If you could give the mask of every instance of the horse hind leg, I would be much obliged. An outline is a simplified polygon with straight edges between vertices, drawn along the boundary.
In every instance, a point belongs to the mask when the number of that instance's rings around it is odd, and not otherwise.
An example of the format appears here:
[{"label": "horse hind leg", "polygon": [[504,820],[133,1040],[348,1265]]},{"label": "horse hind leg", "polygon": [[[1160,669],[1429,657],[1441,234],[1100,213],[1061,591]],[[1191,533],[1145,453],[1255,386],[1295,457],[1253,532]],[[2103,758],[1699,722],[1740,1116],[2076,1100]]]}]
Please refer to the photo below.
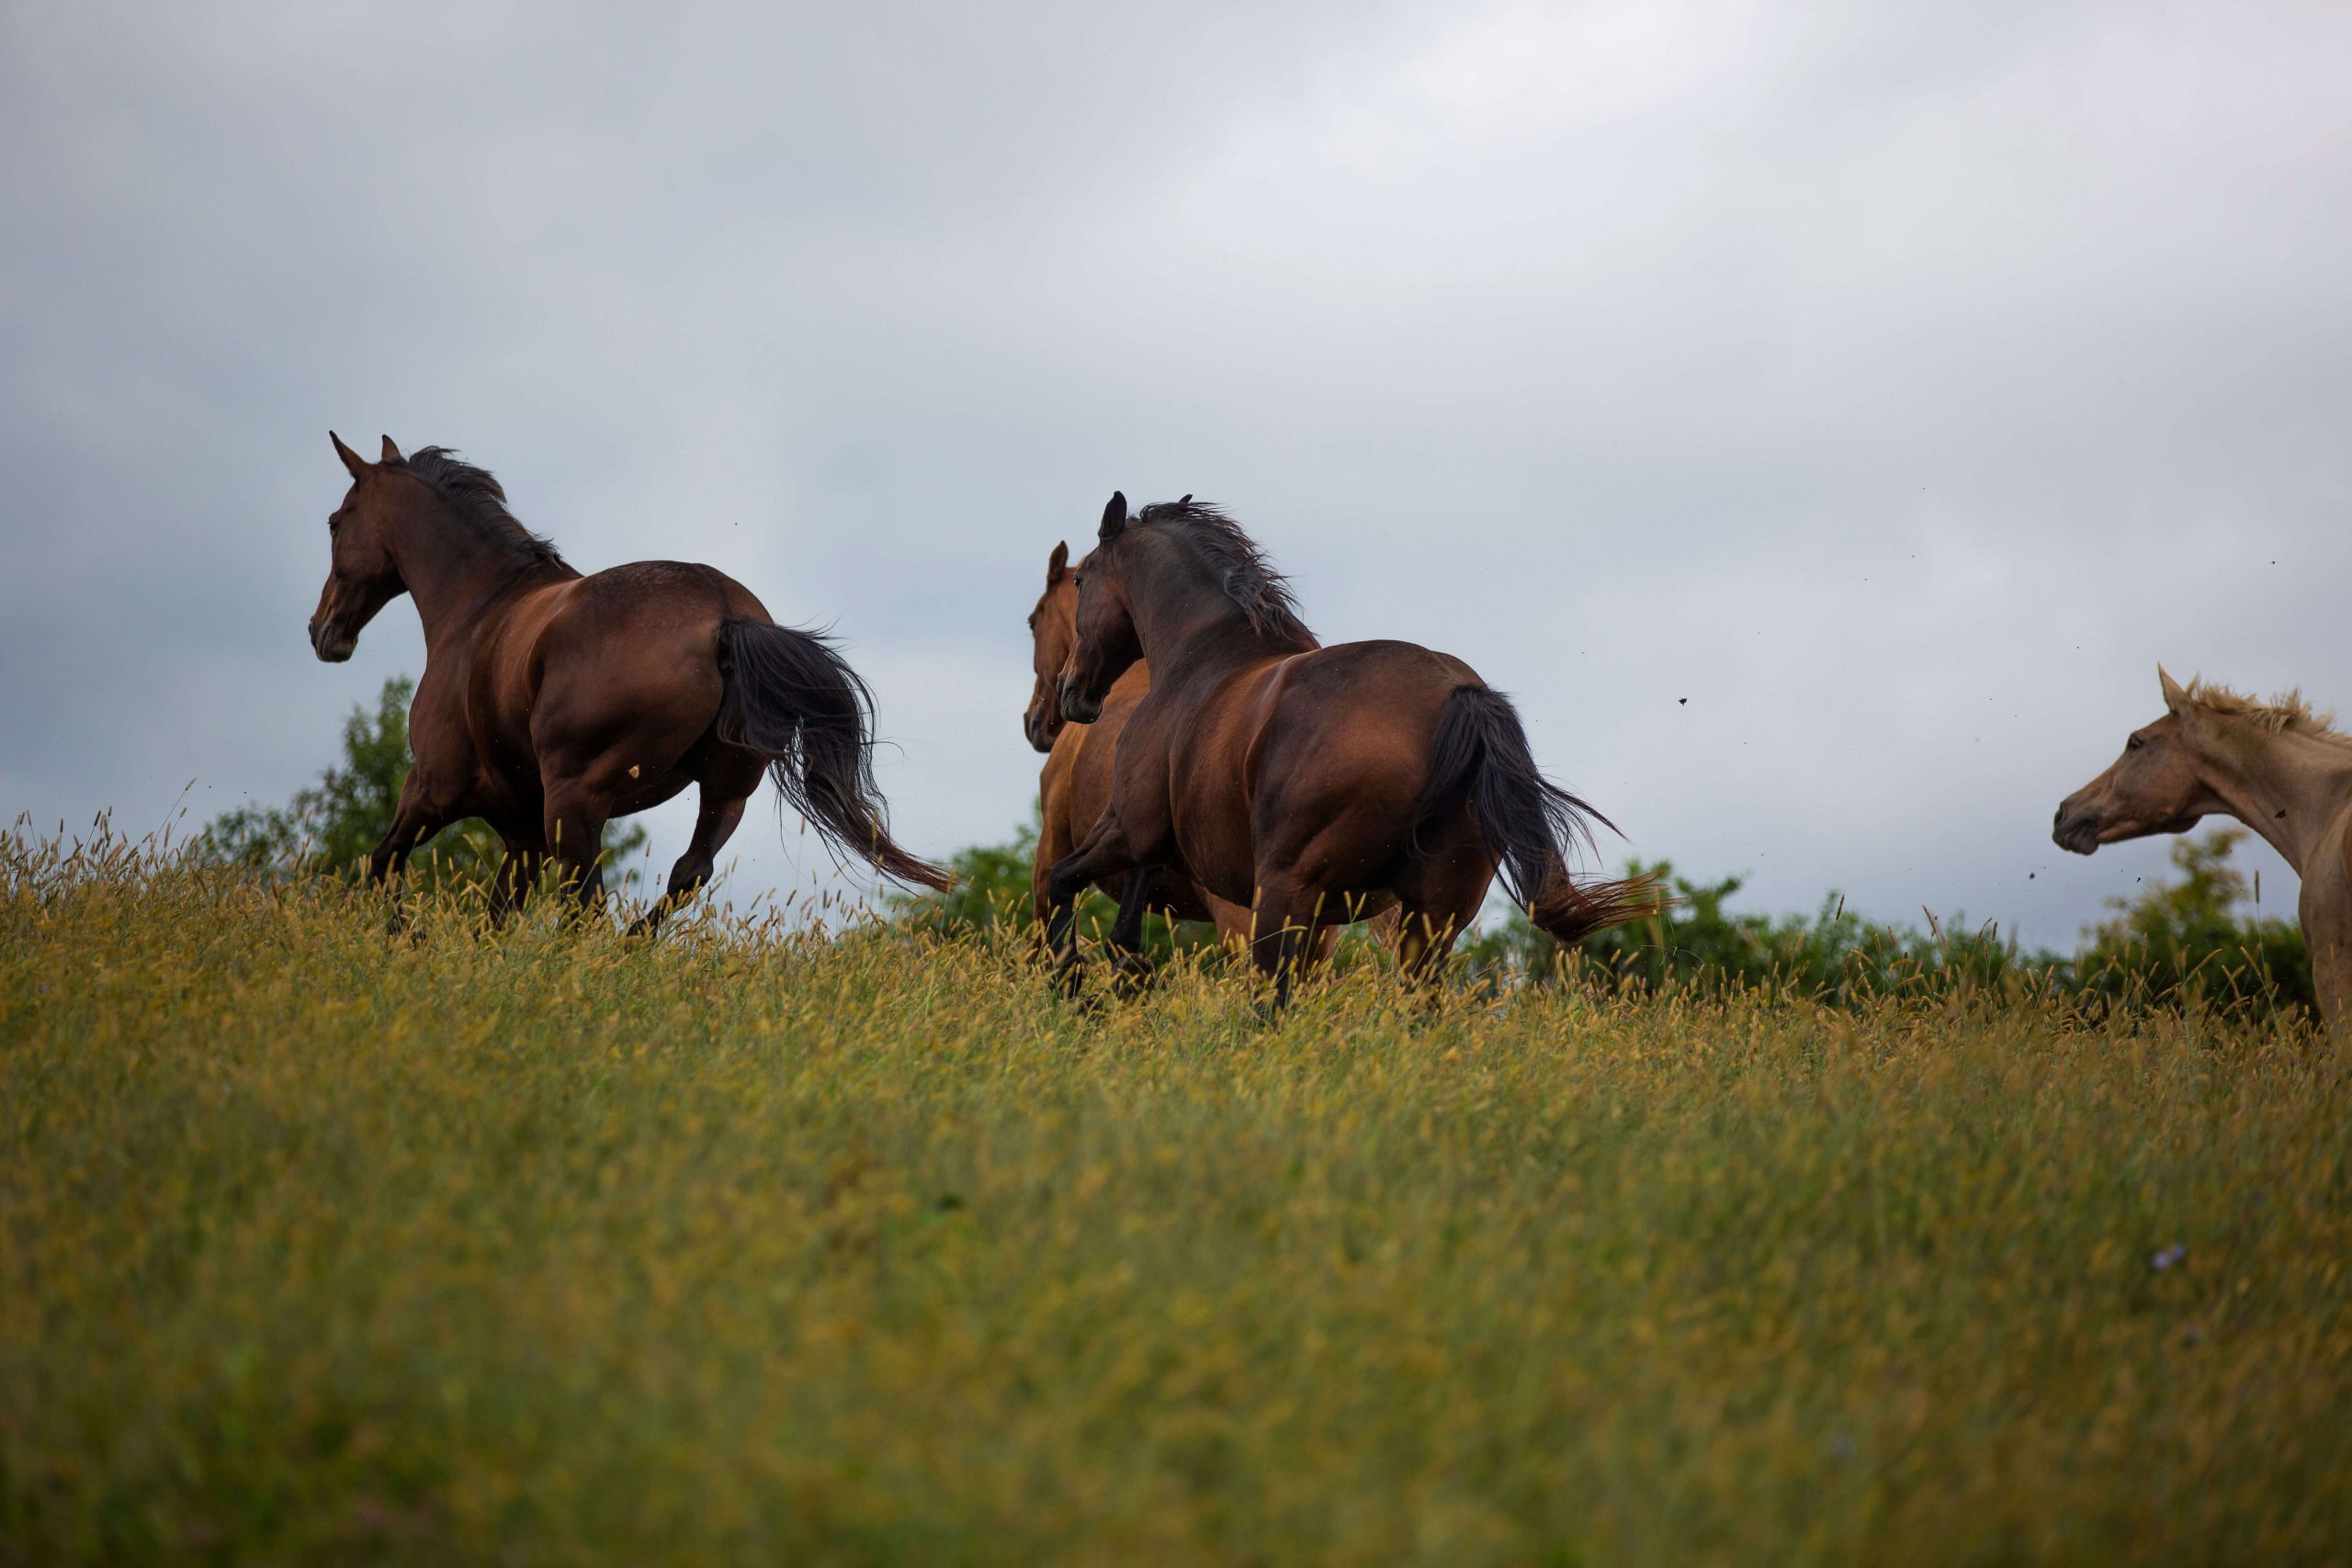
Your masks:
[{"label": "horse hind leg", "polygon": [[1399,972],[1408,985],[1433,990],[1444,971],[1453,945],[1476,919],[1494,879],[1494,862],[1472,836],[1473,831],[1465,818],[1431,832],[1436,841],[1428,852],[1412,854],[1396,883],[1395,948]]},{"label": "horse hind leg", "polygon": [[492,927],[503,926],[508,917],[521,912],[538,881],[547,857],[546,846],[534,836],[529,837],[502,833],[505,854],[491,889],[488,913]]},{"label": "horse hind leg", "polygon": [[662,897],[630,925],[631,934],[653,934],[670,912],[692,900],[715,872],[717,854],[735,831],[745,811],[749,793],[732,795],[706,780],[702,786],[697,817],[690,844],[673,866]]},{"label": "horse hind leg", "polygon": [[1338,909],[1326,908],[1329,896],[1287,878],[1268,876],[1260,882],[1251,931],[1250,954],[1261,975],[1274,983],[1272,1010],[1278,1012],[1288,1006],[1293,985],[1329,950],[1322,937],[1331,922],[1343,917]]},{"label": "horse hind leg", "polygon": [[1400,973],[1408,986],[1430,988],[1443,974],[1446,959],[1464,923],[1455,912],[1400,906],[1396,928],[1396,950]]}]

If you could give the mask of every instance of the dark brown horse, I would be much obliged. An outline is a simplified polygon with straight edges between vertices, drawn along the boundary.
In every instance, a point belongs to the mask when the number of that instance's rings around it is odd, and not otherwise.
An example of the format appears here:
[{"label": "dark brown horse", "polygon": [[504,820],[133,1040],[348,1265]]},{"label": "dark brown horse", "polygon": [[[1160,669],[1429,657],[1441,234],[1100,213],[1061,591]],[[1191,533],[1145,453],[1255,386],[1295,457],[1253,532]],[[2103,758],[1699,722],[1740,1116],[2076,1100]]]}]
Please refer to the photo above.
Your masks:
[{"label": "dark brown horse", "polygon": [[[1069,724],[1061,716],[1059,702],[1060,681],[1073,645],[1077,594],[1064,542],[1050,556],[1046,589],[1030,615],[1035,683],[1024,715],[1023,730],[1035,749],[1048,755],[1040,776],[1041,826],[1033,871],[1033,900],[1040,928],[1049,923],[1052,910],[1046,889],[1050,869],[1076,848],[1110,802],[1114,757],[1126,720],[1150,689],[1149,667],[1139,660],[1118,677],[1092,723]],[[1214,920],[1223,940],[1246,944],[1251,933],[1249,908],[1207,896],[1190,878],[1170,870],[1138,869],[1125,876],[1103,882],[1103,891],[1120,899],[1120,919],[1108,938],[1114,953],[1131,959],[1138,950],[1143,914],[1154,910],[1178,919]]]},{"label": "dark brown horse", "polygon": [[[1066,543],[1058,543],[1049,558],[1046,588],[1029,615],[1035,679],[1023,726],[1034,748],[1048,754],[1040,777],[1041,828],[1033,867],[1033,907],[1041,931],[1050,925],[1052,911],[1048,887],[1050,870],[1080,844],[1110,803],[1118,739],[1134,710],[1150,690],[1149,666],[1140,660],[1118,677],[1093,721],[1071,725],[1060,714],[1060,687],[1075,642],[1077,591]],[[1176,919],[1214,921],[1223,943],[1245,951],[1251,942],[1253,919],[1250,908],[1216,897],[1174,870],[1139,868],[1124,878],[1097,884],[1120,902],[1119,916],[1105,942],[1118,962],[1132,966],[1139,958],[1143,916],[1155,911]],[[1369,902],[1363,909],[1381,939],[1393,944],[1396,924],[1394,901]],[[1339,933],[1336,922],[1319,931],[1316,957],[1328,957]]]},{"label": "dark brown horse", "polygon": [[423,621],[427,658],[409,716],[412,757],[391,828],[370,859],[376,882],[399,874],[414,846],[462,817],[483,818],[506,844],[499,900],[520,898],[550,856],[584,900],[602,892],[599,849],[607,820],[650,808],[698,784],[701,805],[691,843],[670,874],[663,904],[688,897],[706,880],[764,771],[831,848],[861,856],[891,878],[937,888],[948,875],[891,840],[870,765],[870,697],[862,682],[823,637],[775,625],[752,592],[712,567],[668,561],[639,562],[584,576],[514,518],[493,477],[435,446],[404,458],[388,436],[379,463],[369,464],[330,433],[353,484],[330,521],[331,569],[309,630],[322,660],[347,660],[365,625],[395,596],[411,593]]},{"label": "dark brown horse", "polygon": [[1321,648],[1298,617],[1285,584],[1237,525],[1214,507],[1186,502],[1148,507],[1131,523],[1124,495],[1114,494],[1102,514],[1096,549],[1078,567],[1075,643],[1060,689],[1060,711],[1072,723],[1095,720],[1124,673],[1148,659],[1155,680],[1129,715],[1117,747],[1110,807],[1047,880],[1055,941],[1075,983],[1071,900],[1086,884],[1139,867],[1182,869],[1211,895],[1254,909],[1253,958],[1285,999],[1293,974],[1312,959],[1320,929],[1392,897],[1402,907],[1398,953],[1408,976],[1430,975],[1477,911],[1498,869],[1536,925],[1566,943],[1652,912],[1658,897],[1650,879],[1576,882],[1566,854],[1604,817],[1539,774],[1515,709],[1460,660],[1408,642],[1372,641]]}]

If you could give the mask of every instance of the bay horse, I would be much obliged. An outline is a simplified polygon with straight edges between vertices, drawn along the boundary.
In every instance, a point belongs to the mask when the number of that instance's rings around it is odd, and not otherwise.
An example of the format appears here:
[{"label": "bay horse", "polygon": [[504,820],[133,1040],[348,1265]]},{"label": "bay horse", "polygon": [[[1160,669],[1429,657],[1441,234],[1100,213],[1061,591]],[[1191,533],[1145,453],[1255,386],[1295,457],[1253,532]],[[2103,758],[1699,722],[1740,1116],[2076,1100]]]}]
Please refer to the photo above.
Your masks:
[{"label": "bay horse", "polygon": [[[1033,908],[1040,931],[1049,927],[1053,908],[1047,891],[1051,868],[1077,847],[1110,802],[1115,750],[1129,716],[1150,689],[1149,666],[1140,660],[1117,678],[1094,720],[1077,725],[1063,719],[1058,703],[1061,679],[1075,643],[1077,591],[1066,541],[1057,543],[1048,558],[1046,586],[1027,619],[1033,640],[1033,689],[1023,715],[1023,730],[1034,749],[1048,756],[1040,774],[1041,826],[1033,865]],[[1138,868],[1120,881],[1104,880],[1097,886],[1121,903],[1107,945],[1122,964],[1134,965],[1140,954],[1142,918],[1148,911],[1177,920],[1213,920],[1223,944],[1247,951],[1252,936],[1252,918],[1249,907],[1218,898],[1174,870]],[[1394,940],[1393,902],[1385,912],[1374,907],[1374,926],[1385,940]],[[1336,923],[1319,931],[1317,957],[1327,957],[1339,934]]]},{"label": "bay horse", "polygon": [[2309,950],[2322,1019],[2339,1043],[2352,1041],[2352,741],[2292,692],[2267,704],[2195,679],[2185,688],[2159,668],[2165,715],[2129,735],[2122,754],[2104,773],[2061,802],[2053,819],[2052,839],[2063,849],[2088,856],[2102,844],[2189,830],[2209,813],[2233,816],[2267,840],[2299,874],[2299,919]]},{"label": "bay horse", "polygon": [[[1033,690],[1023,715],[1023,730],[1033,748],[1047,756],[1040,775],[1041,824],[1033,869],[1033,907],[1040,929],[1048,926],[1053,909],[1046,892],[1050,869],[1076,848],[1110,801],[1113,759],[1127,719],[1151,686],[1148,666],[1139,661],[1119,676],[1092,723],[1070,724],[1062,717],[1059,705],[1060,679],[1075,640],[1076,590],[1066,542],[1057,543],[1048,559],[1046,587],[1027,619],[1033,640]],[[1246,945],[1251,923],[1248,908],[1216,898],[1179,872],[1139,868],[1114,881],[1105,879],[1102,890],[1120,901],[1120,916],[1108,939],[1113,952],[1130,963],[1140,951],[1140,929],[1144,913],[1157,911],[1177,919],[1215,921],[1222,941]]]},{"label": "bay horse", "polygon": [[1114,493],[1102,514],[1095,548],[1076,570],[1075,642],[1059,687],[1059,711],[1074,724],[1096,720],[1124,673],[1147,660],[1155,678],[1127,716],[1114,758],[1110,806],[1047,879],[1053,932],[1070,985],[1077,979],[1070,903],[1086,884],[1138,867],[1183,869],[1210,895],[1252,909],[1251,956],[1283,1004],[1327,923],[1356,918],[1368,901],[1399,905],[1398,958],[1409,978],[1430,976],[1476,913],[1498,870],[1535,924],[1566,943],[1652,913],[1659,901],[1653,879],[1576,881],[1566,857],[1606,817],[1541,776],[1514,707],[1462,660],[1409,642],[1382,640],[1322,647],[1301,621],[1286,583],[1237,524],[1216,506],[1185,500],[1148,506],[1132,522],[1124,494]]},{"label": "bay horse", "polygon": [[395,596],[411,594],[423,624],[427,656],[409,716],[410,766],[390,829],[370,856],[369,875],[378,886],[399,874],[417,844],[463,817],[483,818],[506,846],[493,908],[519,902],[550,857],[583,904],[602,894],[601,839],[608,819],[647,809],[698,784],[697,823],[647,925],[705,882],[764,772],[831,850],[862,857],[887,876],[929,888],[948,886],[950,877],[892,841],[870,762],[871,695],[824,637],[776,625],[749,590],[708,565],[646,560],[583,575],[514,516],[497,479],[443,447],[426,446],[405,457],[386,435],[379,461],[368,463],[330,432],[351,487],[329,520],[331,567],[308,629],[316,657],[331,663],[350,659],[362,628]]}]

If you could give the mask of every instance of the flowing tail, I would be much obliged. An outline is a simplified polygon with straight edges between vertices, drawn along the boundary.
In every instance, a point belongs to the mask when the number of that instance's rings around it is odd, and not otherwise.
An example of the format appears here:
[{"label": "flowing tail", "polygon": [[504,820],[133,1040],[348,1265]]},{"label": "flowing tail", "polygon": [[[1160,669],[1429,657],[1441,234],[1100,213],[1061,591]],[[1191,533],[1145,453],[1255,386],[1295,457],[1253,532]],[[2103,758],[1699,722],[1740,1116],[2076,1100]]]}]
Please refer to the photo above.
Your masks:
[{"label": "flowing tail", "polygon": [[718,739],[764,754],[782,798],[806,818],[833,852],[855,854],[896,880],[936,890],[954,886],[951,874],[908,852],[888,835],[886,809],[871,765],[872,694],[828,639],[818,634],[738,617],[720,624],[718,653],[724,692],[716,727]]},{"label": "flowing tail", "polygon": [[1431,775],[1415,820],[1423,822],[1467,803],[1488,848],[1498,855],[1506,886],[1537,927],[1565,943],[1657,913],[1663,901],[1654,875],[1577,883],[1568,871],[1566,855],[1578,842],[1592,850],[1592,822],[1617,831],[1608,818],[1588,803],[1544,779],[1537,768],[1518,715],[1507,697],[1483,685],[1462,685],[1448,695],[1431,742]]}]

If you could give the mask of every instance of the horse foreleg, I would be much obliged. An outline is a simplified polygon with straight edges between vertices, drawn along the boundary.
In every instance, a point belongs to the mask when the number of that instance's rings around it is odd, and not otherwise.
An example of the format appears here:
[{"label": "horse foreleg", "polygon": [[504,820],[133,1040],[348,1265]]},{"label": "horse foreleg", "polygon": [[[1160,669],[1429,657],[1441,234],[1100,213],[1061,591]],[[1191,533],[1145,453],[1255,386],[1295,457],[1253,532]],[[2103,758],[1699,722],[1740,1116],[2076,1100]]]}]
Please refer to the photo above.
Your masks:
[{"label": "horse foreleg", "polygon": [[381,889],[393,878],[403,874],[410,856],[419,844],[442,830],[454,818],[427,801],[420,779],[421,769],[413,766],[404,779],[390,828],[369,857],[369,877],[371,884]]},{"label": "horse foreleg", "polygon": [[1087,886],[1105,877],[1123,875],[1136,869],[1136,859],[1112,814],[1106,812],[1076,852],[1055,865],[1047,879],[1048,919],[1046,936],[1047,949],[1056,954],[1057,982],[1067,996],[1077,996],[1080,978],[1075,927],[1075,901]]},{"label": "horse foreleg", "polygon": [[1115,972],[1123,978],[1138,983],[1148,978],[1151,968],[1143,956],[1142,930],[1155,877],[1150,870],[1139,867],[1130,871],[1123,886],[1118,912],[1105,942]]}]

